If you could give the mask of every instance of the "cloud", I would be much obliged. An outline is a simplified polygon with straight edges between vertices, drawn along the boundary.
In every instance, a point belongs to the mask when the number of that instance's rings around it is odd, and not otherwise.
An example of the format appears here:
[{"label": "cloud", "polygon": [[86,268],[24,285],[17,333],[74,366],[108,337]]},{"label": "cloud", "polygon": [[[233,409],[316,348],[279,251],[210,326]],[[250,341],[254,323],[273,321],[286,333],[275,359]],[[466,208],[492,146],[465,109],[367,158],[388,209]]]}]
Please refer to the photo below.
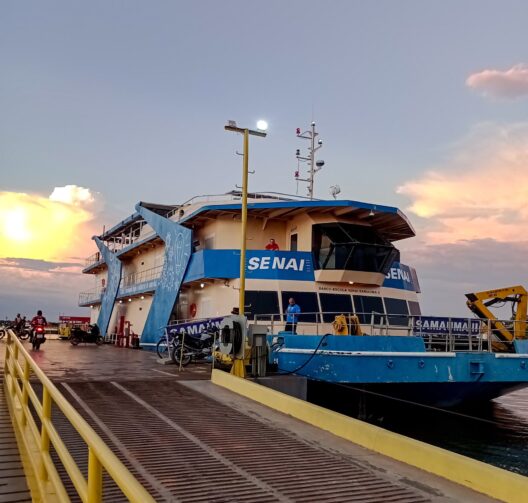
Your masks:
[{"label": "cloud", "polygon": [[60,202],[76,206],[84,206],[92,203],[96,200],[89,189],[72,185],[67,185],[63,187],[55,187],[52,193],[49,197],[50,201]]},{"label": "cloud", "polygon": [[38,271],[53,272],[57,271],[64,272],[68,272],[74,270],[77,274],[82,267],[82,264],[78,262],[51,262],[43,260],[6,257],[8,258],[0,259],[0,267],[9,268],[14,268],[32,271]]},{"label": "cloud", "polygon": [[95,197],[89,189],[72,185],[56,187],[48,198],[41,195],[12,192],[0,192],[0,257],[11,257],[58,262],[63,262],[73,256],[88,255],[93,248],[93,244],[90,239],[95,232]]},{"label": "cloud", "polygon": [[505,71],[488,69],[483,71],[471,74],[466,81],[467,86],[478,91],[487,96],[505,99],[514,99],[528,95],[528,65],[522,64],[518,64]]},{"label": "cloud", "polygon": [[43,310],[49,321],[57,321],[59,314],[73,315],[78,314],[89,315],[89,309],[77,307],[79,293],[94,288],[94,278],[90,275],[81,275],[79,265],[72,266],[68,263],[61,263],[57,264],[44,261],[19,259],[2,259],[0,263],[0,276],[2,280],[2,287],[0,291],[0,317],[12,319],[18,312],[28,316],[33,316],[39,308]]},{"label": "cloud", "polygon": [[528,227],[528,123],[503,127],[488,124],[477,127],[458,147],[445,163],[417,178],[406,182],[396,191],[411,198],[412,202],[408,210],[422,218],[419,223],[424,229],[426,241],[430,244],[450,243],[487,238],[500,242],[515,242],[521,240]]},{"label": "cloud", "polygon": [[474,128],[468,136],[454,146],[445,161],[416,179],[405,182],[396,191],[410,198],[411,203],[407,210],[416,215],[414,222],[418,237],[401,243],[402,261],[416,268],[422,289],[422,312],[429,315],[472,316],[465,303],[465,293],[473,292],[521,284],[525,286],[528,275],[528,233],[528,124],[528,123],[504,126],[482,124]]}]

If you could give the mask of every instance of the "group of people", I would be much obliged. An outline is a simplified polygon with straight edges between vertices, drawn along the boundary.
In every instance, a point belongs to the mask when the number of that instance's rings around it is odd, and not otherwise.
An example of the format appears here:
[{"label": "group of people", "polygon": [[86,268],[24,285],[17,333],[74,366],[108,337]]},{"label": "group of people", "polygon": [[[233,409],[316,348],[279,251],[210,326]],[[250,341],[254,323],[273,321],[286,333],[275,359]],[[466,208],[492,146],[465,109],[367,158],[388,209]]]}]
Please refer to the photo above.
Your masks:
[{"label": "group of people", "polygon": [[[38,310],[36,315],[32,319],[30,323],[31,327],[32,334],[38,326],[47,327],[47,321],[43,314],[41,310]],[[26,316],[22,316],[18,312],[13,323],[15,332],[23,331],[27,323]]]}]

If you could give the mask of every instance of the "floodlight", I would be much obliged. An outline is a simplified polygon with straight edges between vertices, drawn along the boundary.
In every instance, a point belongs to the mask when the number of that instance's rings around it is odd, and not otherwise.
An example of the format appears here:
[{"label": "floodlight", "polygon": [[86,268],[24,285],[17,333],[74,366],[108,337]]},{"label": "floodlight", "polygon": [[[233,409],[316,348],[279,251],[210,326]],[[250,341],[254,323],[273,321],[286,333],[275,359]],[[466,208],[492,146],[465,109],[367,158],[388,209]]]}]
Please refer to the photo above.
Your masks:
[{"label": "floodlight", "polygon": [[268,127],[268,123],[264,120],[259,120],[256,125],[257,129],[260,131],[267,131]]}]

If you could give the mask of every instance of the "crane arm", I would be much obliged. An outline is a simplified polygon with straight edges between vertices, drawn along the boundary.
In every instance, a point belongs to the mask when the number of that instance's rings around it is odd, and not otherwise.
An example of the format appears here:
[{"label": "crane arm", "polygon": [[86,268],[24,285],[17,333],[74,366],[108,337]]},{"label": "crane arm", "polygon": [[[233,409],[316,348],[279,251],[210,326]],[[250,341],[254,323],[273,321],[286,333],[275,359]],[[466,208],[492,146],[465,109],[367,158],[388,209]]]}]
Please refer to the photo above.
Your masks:
[{"label": "crane arm", "polygon": [[[524,287],[520,286],[515,286],[498,289],[466,294],[468,308],[479,317],[490,320],[493,329],[496,336],[503,341],[511,341],[514,339],[524,338],[526,335],[526,324],[528,300],[528,293]],[[503,322],[498,320],[494,314],[490,311],[489,307],[499,302],[510,302],[517,305],[515,312],[513,331]]]}]

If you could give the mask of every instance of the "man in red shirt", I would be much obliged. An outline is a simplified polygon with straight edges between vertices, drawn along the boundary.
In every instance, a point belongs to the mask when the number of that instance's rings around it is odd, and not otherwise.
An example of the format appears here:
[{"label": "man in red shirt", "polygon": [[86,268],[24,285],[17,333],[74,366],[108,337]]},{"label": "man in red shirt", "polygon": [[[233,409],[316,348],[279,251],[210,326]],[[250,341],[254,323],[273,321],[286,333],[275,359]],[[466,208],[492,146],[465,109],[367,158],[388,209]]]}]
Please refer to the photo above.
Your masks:
[{"label": "man in red shirt", "polygon": [[279,247],[273,238],[271,238],[265,248],[266,250],[277,251],[279,250]]},{"label": "man in red shirt", "polygon": [[33,317],[31,321],[31,325],[33,329],[33,331],[30,338],[30,342],[33,342],[34,332],[37,326],[47,326],[47,321],[45,317],[43,315],[41,310],[37,310],[37,315]]}]

